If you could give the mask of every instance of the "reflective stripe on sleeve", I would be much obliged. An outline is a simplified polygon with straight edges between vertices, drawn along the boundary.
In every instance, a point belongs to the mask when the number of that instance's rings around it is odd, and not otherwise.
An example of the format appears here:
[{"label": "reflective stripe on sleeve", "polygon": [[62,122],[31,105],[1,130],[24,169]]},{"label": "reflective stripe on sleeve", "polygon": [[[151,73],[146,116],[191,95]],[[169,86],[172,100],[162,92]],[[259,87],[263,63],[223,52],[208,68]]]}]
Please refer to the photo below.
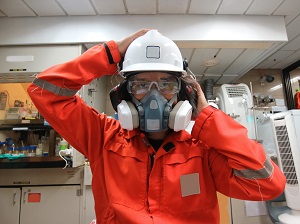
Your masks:
[{"label": "reflective stripe on sleeve", "polygon": [[66,88],[63,88],[52,84],[46,81],[36,78],[33,80],[33,84],[34,84],[39,87],[41,87],[41,88],[49,91],[55,94],[55,95],[66,96],[74,96],[77,92],[79,90],[74,90]]},{"label": "reflective stripe on sleeve", "polygon": [[269,158],[268,157],[264,163],[264,168],[257,170],[246,169],[244,170],[234,170],[233,172],[236,176],[248,179],[258,179],[269,178],[273,172],[273,166],[271,163]]}]

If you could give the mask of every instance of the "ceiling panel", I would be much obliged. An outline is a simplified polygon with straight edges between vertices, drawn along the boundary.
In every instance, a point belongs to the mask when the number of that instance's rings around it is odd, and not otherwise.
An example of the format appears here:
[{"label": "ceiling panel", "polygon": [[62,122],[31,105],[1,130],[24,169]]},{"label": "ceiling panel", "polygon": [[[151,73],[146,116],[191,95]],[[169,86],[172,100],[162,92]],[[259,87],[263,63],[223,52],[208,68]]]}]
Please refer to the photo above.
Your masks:
[{"label": "ceiling panel", "polygon": [[274,15],[290,15],[299,14],[300,8],[300,4],[299,0],[285,0],[274,13]]},{"label": "ceiling panel", "polygon": [[189,63],[189,67],[195,75],[196,74],[203,74],[206,70],[207,68],[204,64],[205,61],[214,58],[218,51],[218,49],[196,49]]},{"label": "ceiling panel", "polygon": [[[297,15],[299,16],[295,18],[292,22],[287,25],[287,28],[286,26],[288,36],[288,40],[292,40],[293,39],[297,36],[299,35],[300,25],[300,15]],[[300,5],[300,2],[299,3]]]},{"label": "ceiling panel", "polygon": [[287,57],[277,64],[271,67],[273,69],[281,69],[285,68],[290,65],[299,60],[300,58],[300,50],[299,50],[295,52],[294,52]]},{"label": "ceiling panel", "polygon": [[243,49],[221,49],[218,53],[216,57],[217,58],[219,59],[219,64],[215,66],[209,67],[206,71],[206,73],[217,74],[222,74],[229,66],[231,64],[236,60],[241,53],[242,53]]},{"label": "ceiling panel", "polygon": [[247,67],[253,61],[262,54],[265,50],[261,49],[246,49],[237,59],[237,60],[233,62],[230,66],[224,73],[225,74],[240,74],[241,70],[242,69]]},{"label": "ceiling panel", "polygon": [[286,15],[284,16],[285,24],[288,24],[294,20],[294,19],[300,14],[296,13],[291,15]]},{"label": "ceiling panel", "polygon": [[226,83],[230,83],[233,81],[231,80],[236,80],[238,77],[238,75],[234,74],[223,74],[220,78],[220,80],[219,78],[215,84],[221,84],[219,85]]},{"label": "ceiling panel", "polygon": [[204,74],[200,81],[203,82],[205,80],[209,79],[213,79],[215,83],[216,82],[221,78],[221,74]]},{"label": "ceiling panel", "polygon": [[0,1],[0,8],[3,13],[10,17],[36,16],[36,14],[28,7],[27,7],[25,3],[19,0],[15,0],[3,1],[4,0]]},{"label": "ceiling panel", "polygon": [[296,50],[300,49],[300,35],[299,35],[284,46],[280,49],[284,51],[287,50],[291,50],[289,51]]},{"label": "ceiling panel", "polygon": [[192,14],[215,14],[220,4],[221,0],[209,0],[211,1],[203,0],[191,0],[190,8],[189,9],[189,13]]},{"label": "ceiling panel", "polygon": [[66,15],[66,14],[63,10],[57,3],[57,1],[53,0],[46,0],[42,1],[38,0],[24,0],[25,3],[30,7],[40,16],[59,16]]},{"label": "ceiling panel", "polygon": [[284,0],[255,0],[251,5],[247,11],[246,14],[255,15],[271,15],[278,7],[283,1]]},{"label": "ceiling panel", "polygon": [[188,6],[188,4],[189,0],[159,0],[158,3],[158,13],[171,14],[182,14],[186,13]]},{"label": "ceiling panel", "polygon": [[136,0],[125,0],[128,9],[128,13],[131,14],[156,14],[156,1],[150,0],[142,0],[144,1]]},{"label": "ceiling panel", "polygon": [[123,0],[108,0],[110,1],[104,0],[91,0],[92,3],[95,7],[96,11],[100,14],[126,14],[126,10],[124,5]]},{"label": "ceiling panel", "polygon": [[219,11],[218,9],[218,14],[242,14],[246,11],[250,4],[251,4],[252,0],[237,0],[239,1],[233,0],[224,0],[220,6]]},{"label": "ceiling panel", "polygon": [[284,51],[280,50],[273,54],[272,56],[265,60],[257,66],[255,67],[258,68],[272,68],[270,67],[274,66],[287,57],[294,53],[294,51]]},{"label": "ceiling panel", "polygon": [[57,1],[64,9],[67,13],[69,15],[96,15],[96,13],[91,4],[89,0],[57,0]]},{"label": "ceiling panel", "polygon": [[181,48],[180,50],[183,58],[187,59],[189,63],[191,60],[191,58],[194,52],[194,49],[188,48]]}]

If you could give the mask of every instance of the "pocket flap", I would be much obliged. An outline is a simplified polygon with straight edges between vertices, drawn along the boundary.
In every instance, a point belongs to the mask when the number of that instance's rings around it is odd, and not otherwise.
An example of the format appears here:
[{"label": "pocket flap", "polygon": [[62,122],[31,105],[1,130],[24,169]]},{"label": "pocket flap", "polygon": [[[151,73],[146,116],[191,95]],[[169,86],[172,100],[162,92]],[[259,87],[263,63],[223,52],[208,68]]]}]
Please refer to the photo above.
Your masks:
[{"label": "pocket flap", "polygon": [[164,160],[164,164],[170,165],[174,164],[178,164],[187,162],[188,160],[193,158],[196,157],[202,157],[203,159],[203,154],[202,150],[198,149],[193,149],[181,154],[169,154],[165,156]]},{"label": "pocket flap", "polygon": [[113,152],[123,157],[131,157],[139,160],[143,162],[147,162],[148,160],[148,154],[147,152],[143,152],[132,146],[129,147],[128,145],[117,143],[113,143],[115,144],[110,144],[106,146],[105,147],[106,150],[109,151]]}]

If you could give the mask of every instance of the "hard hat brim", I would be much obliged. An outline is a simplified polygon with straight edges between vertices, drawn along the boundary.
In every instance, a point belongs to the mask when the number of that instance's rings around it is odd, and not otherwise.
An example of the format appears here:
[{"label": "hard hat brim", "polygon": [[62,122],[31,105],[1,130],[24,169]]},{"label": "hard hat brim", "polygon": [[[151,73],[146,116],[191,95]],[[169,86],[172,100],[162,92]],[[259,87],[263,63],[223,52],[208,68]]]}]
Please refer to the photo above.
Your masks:
[{"label": "hard hat brim", "polygon": [[126,76],[126,73],[139,72],[157,71],[174,72],[182,73],[182,75],[185,75],[186,73],[187,72],[183,69],[181,69],[177,66],[172,65],[168,64],[158,63],[137,63],[139,64],[134,64],[126,67],[126,69],[122,69],[120,72],[121,75]]}]

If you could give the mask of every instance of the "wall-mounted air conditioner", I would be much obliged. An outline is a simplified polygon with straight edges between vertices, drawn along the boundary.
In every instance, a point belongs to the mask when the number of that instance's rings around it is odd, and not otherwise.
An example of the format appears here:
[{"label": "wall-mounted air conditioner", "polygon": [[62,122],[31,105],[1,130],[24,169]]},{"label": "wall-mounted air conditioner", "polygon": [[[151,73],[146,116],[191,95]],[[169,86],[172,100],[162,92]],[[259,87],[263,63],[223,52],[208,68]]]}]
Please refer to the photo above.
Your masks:
[{"label": "wall-mounted air conditioner", "polygon": [[238,122],[244,126],[248,131],[248,137],[251,139],[256,139],[255,128],[255,122],[253,114],[253,99],[249,87],[245,84],[224,84],[215,91],[214,97],[219,99],[218,105],[221,110],[233,118]]},{"label": "wall-mounted air conditioner", "polygon": [[40,46],[10,46],[0,47],[0,83],[27,82],[31,82],[33,79],[33,75],[42,71],[54,65],[66,62],[82,54],[86,50],[84,45],[46,45]]}]

